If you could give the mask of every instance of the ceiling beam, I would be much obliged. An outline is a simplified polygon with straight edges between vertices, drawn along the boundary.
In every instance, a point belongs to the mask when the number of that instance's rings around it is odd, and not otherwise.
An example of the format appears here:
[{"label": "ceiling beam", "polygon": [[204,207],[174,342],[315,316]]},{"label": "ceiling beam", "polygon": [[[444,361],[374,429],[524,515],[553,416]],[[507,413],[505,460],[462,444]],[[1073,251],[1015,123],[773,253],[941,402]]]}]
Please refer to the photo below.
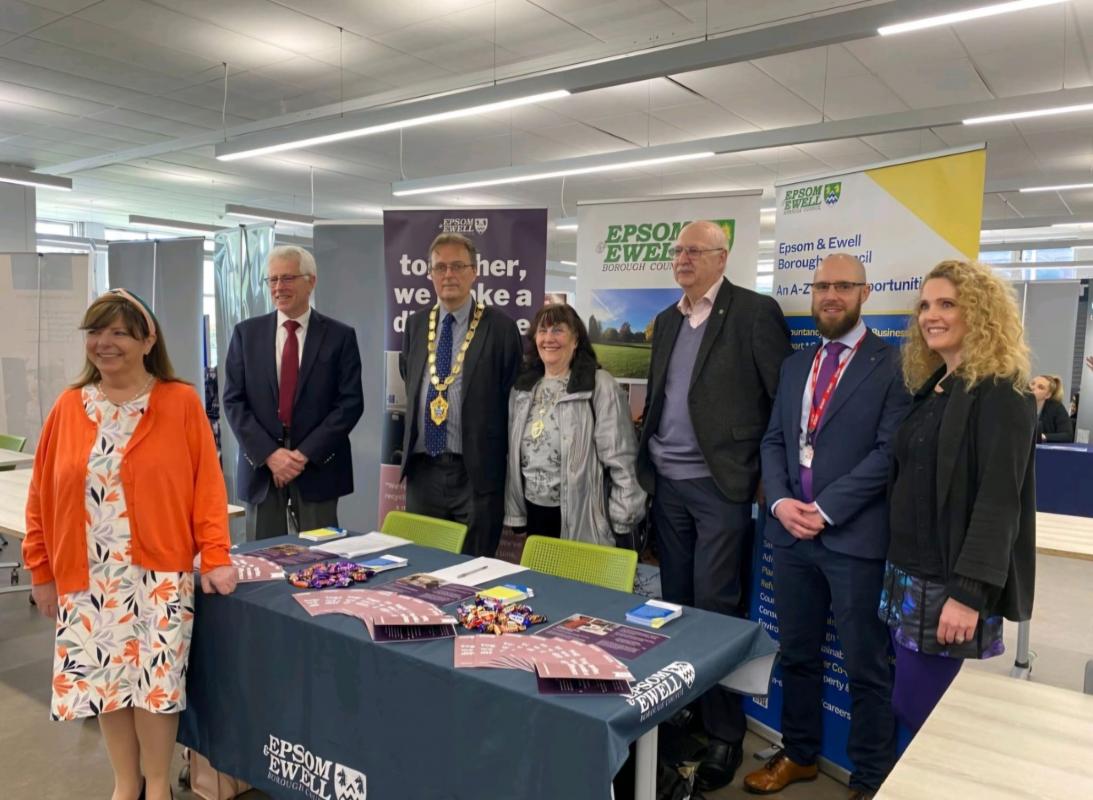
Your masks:
[{"label": "ceiling beam", "polygon": [[[467,106],[491,101],[474,99],[496,92],[496,84],[522,95],[538,94],[556,88],[586,91],[629,83],[876,36],[878,27],[932,14],[977,7],[983,0],[891,0],[881,3],[698,41],[678,44],[533,75],[458,91]],[[282,140],[299,138],[294,125],[310,131],[318,118],[342,120],[346,112],[355,118],[355,127],[366,127],[379,115],[390,115],[390,105],[377,109],[377,98],[372,96],[205,133],[42,167],[38,170],[58,176],[143,158],[236,140],[265,141],[271,137]],[[429,113],[430,104],[442,100],[435,96],[398,103],[397,108],[406,116],[421,116]]]}]

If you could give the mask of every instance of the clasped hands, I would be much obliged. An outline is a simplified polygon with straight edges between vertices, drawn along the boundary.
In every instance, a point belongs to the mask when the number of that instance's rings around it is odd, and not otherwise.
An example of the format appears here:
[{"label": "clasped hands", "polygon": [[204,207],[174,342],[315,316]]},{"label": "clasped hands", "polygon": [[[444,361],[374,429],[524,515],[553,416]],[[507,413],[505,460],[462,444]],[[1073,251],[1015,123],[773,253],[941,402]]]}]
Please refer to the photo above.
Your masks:
[{"label": "clasped hands", "polygon": [[806,540],[815,538],[823,529],[826,524],[815,503],[807,503],[791,498],[785,498],[778,503],[774,511],[776,517],[790,534],[799,539]]},{"label": "clasped hands", "polygon": [[280,489],[288,484],[302,473],[308,462],[308,458],[298,450],[289,450],[283,447],[277,449],[267,458],[265,463],[271,471],[275,486]]}]

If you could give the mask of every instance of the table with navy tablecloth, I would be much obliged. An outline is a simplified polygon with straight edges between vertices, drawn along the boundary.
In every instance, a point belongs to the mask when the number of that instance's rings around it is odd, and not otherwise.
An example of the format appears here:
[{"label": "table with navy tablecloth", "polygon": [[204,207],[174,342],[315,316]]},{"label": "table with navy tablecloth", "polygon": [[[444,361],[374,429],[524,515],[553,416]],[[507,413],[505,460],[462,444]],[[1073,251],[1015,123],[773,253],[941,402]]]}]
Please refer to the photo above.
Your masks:
[{"label": "table with navy tablecloth", "polygon": [[1058,444],[1041,444],[1036,447],[1036,470],[1037,510],[1041,512],[1074,516],[1093,517],[1093,445],[1077,443],[1062,443]]},{"label": "table with navy tablecloth", "polygon": [[[756,623],[689,608],[660,632],[670,638],[626,663],[636,678],[629,696],[568,696],[539,694],[534,673],[504,669],[454,669],[452,640],[379,644],[372,641],[360,620],[340,615],[310,617],[291,595],[303,591],[279,581],[241,584],[231,596],[198,595],[187,685],[188,706],[181,719],[179,741],[208,757],[212,765],[276,797],[316,800],[426,798],[433,800],[479,800],[485,798],[608,799],[612,778],[626,759],[630,745],[723,679],[750,692],[764,693],[777,647]],[[640,597],[530,571],[505,578],[534,588],[533,608],[555,622],[577,612],[621,623]],[[379,574],[361,588],[378,589],[402,576],[449,567],[467,557],[407,544],[391,551],[409,559],[409,567]],[[240,547],[241,551],[297,540],[286,537]]]}]

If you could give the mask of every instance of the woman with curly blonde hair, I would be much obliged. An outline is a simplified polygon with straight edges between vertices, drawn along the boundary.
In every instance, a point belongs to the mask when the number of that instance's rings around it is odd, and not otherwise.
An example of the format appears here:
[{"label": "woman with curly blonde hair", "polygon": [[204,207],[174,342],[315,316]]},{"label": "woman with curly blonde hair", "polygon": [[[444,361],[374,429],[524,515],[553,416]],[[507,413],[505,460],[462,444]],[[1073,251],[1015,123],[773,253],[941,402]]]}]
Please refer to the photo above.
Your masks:
[{"label": "woman with curly blonde hair", "polygon": [[986,658],[1003,653],[1002,617],[1020,622],[1031,617],[1035,565],[1034,400],[1028,393],[1029,355],[1015,298],[1007,285],[982,264],[951,260],[939,263],[925,278],[903,356],[904,381],[915,396],[911,410],[895,437],[889,487],[891,536],[879,614],[889,625],[897,658],[893,702],[898,720],[917,732],[967,658]]}]

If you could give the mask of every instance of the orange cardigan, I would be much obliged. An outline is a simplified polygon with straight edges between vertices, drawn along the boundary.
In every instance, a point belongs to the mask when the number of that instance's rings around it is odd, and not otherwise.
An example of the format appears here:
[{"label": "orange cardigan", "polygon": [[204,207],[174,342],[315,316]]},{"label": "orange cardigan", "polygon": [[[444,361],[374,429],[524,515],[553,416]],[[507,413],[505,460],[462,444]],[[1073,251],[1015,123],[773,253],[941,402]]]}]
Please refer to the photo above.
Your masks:
[{"label": "orange cardigan", "polygon": [[[200,551],[202,571],[230,564],[226,490],[210,426],[194,387],[180,382],[158,382],[153,386],[146,411],[133,433],[119,467],[131,534],[131,561],[149,570],[191,572],[195,555]],[[68,389],[60,395],[45,423],[37,449],[26,510],[26,535],[23,545],[24,561],[35,585],[56,581],[59,594],[88,589],[89,581],[87,550],[86,471],[97,428],[86,414],[79,389]]]}]

